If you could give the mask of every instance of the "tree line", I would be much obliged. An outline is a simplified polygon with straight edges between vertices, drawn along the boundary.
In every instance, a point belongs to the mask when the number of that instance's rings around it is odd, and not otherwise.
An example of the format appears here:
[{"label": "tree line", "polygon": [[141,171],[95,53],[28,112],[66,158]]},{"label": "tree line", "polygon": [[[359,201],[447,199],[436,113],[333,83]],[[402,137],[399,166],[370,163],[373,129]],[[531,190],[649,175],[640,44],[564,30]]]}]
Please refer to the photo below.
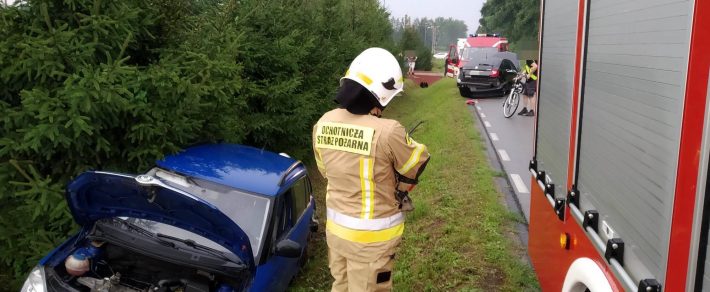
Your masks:
[{"label": "tree line", "polygon": [[136,173],[147,170],[158,159],[192,144],[219,141],[247,144],[276,151],[287,151],[298,157],[307,157],[311,126],[323,112],[334,107],[333,97],[340,78],[353,58],[366,47],[377,46],[397,51],[392,36],[393,28],[386,10],[375,0],[130,0],[118,1],[84,0],[27,0],[0,9],[0,201],[0,283],[13,282],[15,289],[29,270],[41,257],[76,230],[64,200],[64,187],[71,178],[88,169]]},{"label": "tree line", "polygon": [[398,45],[398,49],[402,52],[409,50],[415,51],[418,58],[416,64],[417,70],[431,70],[432,66],[432,54],[441,51],[447,51],[450,44],[456,44],[458,38],[465,38],[468,29],[466,24],[461,20],[449,18],[438,17],[434,19],[424,18],[411,18],[407,16],[400,18],[391,18],[393,29],[393,39]]},{"label": "tree line", "polygon": [[499,33],[503,36],[507,37],[511,45],[512,50],[520,49],[531,50],[537,50],[537,42],[540,11],[540,0],[488,0],[484,4],[481,10],[481,16],[477,33]]},{"label": "tree line", "polygon": [[[433,19],[427,18],[413,18],[406,16],[401,18],[392,18],[392,22],[394,30],[393,35],[396,42],[403,37],[407,27],[413,28],[423,42],[424,46],[431,48],[433,41],[435,51],[444,51],[448,49],[449,44],[456,44],[458,38],[464,38],[467,36],[468,26],[461,20],[450,18],[438,17]],[[434,38],[434,30],[436,30],[436,34]]]}]

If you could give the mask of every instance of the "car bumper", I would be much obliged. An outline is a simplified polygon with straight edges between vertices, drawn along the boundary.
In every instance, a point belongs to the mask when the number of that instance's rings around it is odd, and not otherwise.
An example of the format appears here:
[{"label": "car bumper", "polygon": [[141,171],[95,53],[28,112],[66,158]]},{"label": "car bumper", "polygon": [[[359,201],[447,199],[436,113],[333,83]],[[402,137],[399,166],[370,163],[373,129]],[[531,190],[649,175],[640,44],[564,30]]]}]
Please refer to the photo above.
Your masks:
[{"label": "car bumper", "polygon": [[507,84],[508,83],[490,82],[491,83],[474,82],[458,81],[456,85],[460,88],[467,88],[470,92],[475,93],[496,93],[505,91]]}]

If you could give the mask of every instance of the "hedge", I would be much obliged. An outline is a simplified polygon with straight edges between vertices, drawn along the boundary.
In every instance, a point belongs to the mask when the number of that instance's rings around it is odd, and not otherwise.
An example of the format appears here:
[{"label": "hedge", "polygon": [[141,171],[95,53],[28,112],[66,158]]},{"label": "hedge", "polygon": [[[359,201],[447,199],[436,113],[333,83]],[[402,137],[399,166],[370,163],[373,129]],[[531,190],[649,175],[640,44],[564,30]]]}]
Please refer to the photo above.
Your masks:
[{"label": "hedge", "polygon": [[16,289],[37,260],[77,230],[64,201],[64,188],[67,182],[81,172],[92,169],[135,173],[147,170],[155,160],[195,143],[223,141],[248,144],[277,151],[289,151],[299,157],[307,156],[310,127],[323,112],[333,107],[332,98],[341,76],[352,59],[362,50],[371,46],[393,48],[389,15],[376,0],[242,0],[238,1],[196,0],[130,0],[118,1],[96,0],[21,1],[10,7],[0,7],[0,189],[0,283],[11,281]]}]

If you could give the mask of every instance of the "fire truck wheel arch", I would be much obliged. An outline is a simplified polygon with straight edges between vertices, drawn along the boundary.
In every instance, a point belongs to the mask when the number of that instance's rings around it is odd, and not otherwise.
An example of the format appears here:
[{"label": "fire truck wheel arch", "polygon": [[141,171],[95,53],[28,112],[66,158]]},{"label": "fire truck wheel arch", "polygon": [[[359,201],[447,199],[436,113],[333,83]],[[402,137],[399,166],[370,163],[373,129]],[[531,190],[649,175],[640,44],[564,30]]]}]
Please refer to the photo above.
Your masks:
[{"label": "fire truck wheel arch", "polygon": [[564,292],[582,292],[587,289],[594,292],[611,292],[613,291],[604,273],[597,263],[589,258],[583,257],[574,261],[568,270],[565,278],[562,290]]}]

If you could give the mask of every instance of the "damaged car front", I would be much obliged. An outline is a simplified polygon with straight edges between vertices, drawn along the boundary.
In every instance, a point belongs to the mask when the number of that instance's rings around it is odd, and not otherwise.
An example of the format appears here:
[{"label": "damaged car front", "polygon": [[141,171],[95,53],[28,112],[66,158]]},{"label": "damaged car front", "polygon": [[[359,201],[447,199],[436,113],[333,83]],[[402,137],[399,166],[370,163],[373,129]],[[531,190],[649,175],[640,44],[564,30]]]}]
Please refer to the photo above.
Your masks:
[{"label": "damaged car front", "polygon": [[[67,188],[67,201],[75,221],[82,227],[80,231],[49,254],[32,270],[21,291],[118,291],[123,292],[146,291],[241,291],[250,285],[255,271],[253,247],[248,235],[228,216],[198,194],[204,196],[213,190],[207,185],[198,183],[167,172],[154,169],[147,174],[135,176],[103,172],[87,172],[76,178]],[[268,198],[247,197],[252,209],[268,211],[270,202]],[[257,223],[253,228],[262,234],[265,227]]]}]

